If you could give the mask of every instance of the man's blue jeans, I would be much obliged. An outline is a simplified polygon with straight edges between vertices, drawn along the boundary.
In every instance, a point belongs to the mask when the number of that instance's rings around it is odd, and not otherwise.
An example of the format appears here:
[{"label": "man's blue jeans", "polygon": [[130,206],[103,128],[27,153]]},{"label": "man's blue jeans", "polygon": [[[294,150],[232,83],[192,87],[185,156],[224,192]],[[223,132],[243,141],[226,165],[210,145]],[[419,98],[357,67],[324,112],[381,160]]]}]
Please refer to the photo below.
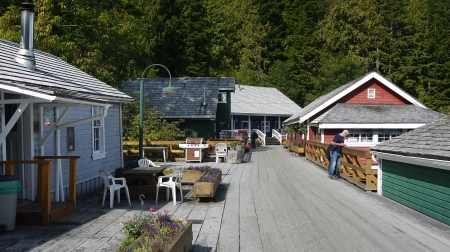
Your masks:
[{"label": "man's blue jeans", "polygon": [[331,158],[329,166],[329,177],[332,178],[337,175],[338,175],[339,171],[339,168],[341,164],[341,161],[342,155],[335,151],[332,151],[331,154]]}]

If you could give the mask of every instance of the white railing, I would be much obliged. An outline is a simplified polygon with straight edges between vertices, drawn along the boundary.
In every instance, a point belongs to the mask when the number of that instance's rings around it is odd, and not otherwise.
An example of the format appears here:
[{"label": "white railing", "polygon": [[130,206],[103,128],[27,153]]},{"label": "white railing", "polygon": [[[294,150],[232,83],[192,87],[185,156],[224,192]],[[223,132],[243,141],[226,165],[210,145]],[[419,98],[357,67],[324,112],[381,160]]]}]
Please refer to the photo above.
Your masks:
[{"label": "white railing", "polygon": [[262,140],[262,145],[265,146],[265,142],[266,134],[265,134],[259,130],[256,130],[257,133],[259,138]]},{"label": "white railing", "polygon": [[282,140],[284,136],[279,132],[275,129],[272,129],[272,136],[276,138],[280,144],[282,144]]}]

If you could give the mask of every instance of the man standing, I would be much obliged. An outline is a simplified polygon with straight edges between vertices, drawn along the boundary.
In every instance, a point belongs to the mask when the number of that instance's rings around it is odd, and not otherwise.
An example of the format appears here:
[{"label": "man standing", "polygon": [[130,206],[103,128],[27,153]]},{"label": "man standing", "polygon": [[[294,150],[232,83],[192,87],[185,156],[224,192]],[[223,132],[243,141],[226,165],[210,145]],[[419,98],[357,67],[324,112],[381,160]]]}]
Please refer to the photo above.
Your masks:
[{"label": "man standing", "polygon": [[331,152],[331,158],[329,166],[329,178],[337,180],[339,172],[339,168],[341,164],[342,154],[342,148],[347,146],[344,142],[344,140],[348,137],[349,133],[348,129],[343,131],[335,136],[331,144],[335,146],[335,147]]}]

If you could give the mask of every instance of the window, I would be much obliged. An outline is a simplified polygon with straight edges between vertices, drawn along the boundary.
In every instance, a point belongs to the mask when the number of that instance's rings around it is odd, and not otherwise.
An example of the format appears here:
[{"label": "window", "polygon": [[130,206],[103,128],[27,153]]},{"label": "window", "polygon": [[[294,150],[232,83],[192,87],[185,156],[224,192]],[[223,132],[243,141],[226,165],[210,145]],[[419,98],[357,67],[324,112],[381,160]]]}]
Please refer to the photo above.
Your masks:
[{"label": "window", "polygon": [[226,96],[227,98],[226,93],[227,92],[220,92],[218,98],[218,103],[226,103],[227,101]]},{"label": "window", "polygon": [[373,134],[372,129],[350,129],[349,131],[349,135],[347,141],[349,143],[353,143],[372,142],[373,140]]},{"label": "window", "polygon": [[249,129],[249,125],[248,121],[242,121],[242,129]]},{"label": "window", "polygon": [[262,133],[263,132],[269,132],[270,130],[270,121],[266,121],[266,122],[262,121],[261,124]]},{"label": "window", "polygon": [[402,129],[379,129],[378,132],[378,142],[384,142],[393,138],[394,137],[401,135],[405,131]]},{"label": "window", "polygon": [[[104,158],[106,155],[104,138],[105,140],[104,133],[104,118],[96,120],[92,120],[92,134],[93,154],[92,156],[93,160]],[[101,107],[92,107],[92,115],[93,117],[101,115],[103,113]]]},{"label": "window", "polygon": [[371,88],[369,88],[368,91],[368,98],[375,98],[375,89]]},{"label": "window", "polygon": [[275,121],[275,129],[279,131],[280,127],[279,126],[279,122],[277,121]]}]

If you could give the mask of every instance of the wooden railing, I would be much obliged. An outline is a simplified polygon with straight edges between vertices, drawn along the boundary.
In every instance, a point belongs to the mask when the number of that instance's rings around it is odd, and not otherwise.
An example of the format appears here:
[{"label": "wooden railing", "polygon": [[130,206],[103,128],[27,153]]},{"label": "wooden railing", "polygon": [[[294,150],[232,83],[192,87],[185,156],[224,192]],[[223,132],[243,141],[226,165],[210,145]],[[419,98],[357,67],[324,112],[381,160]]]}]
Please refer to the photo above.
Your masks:
[{"label": "wooden railing", "polygon": [[37,182],[40,187],[40,191],[38,191],[38,199],[42,204],[42,225],[49,225],[49,220],[51,208],[51,195],[50,197],[51,186],[50,182],[51,164],[52,162],[48,161],[36,160],[26,160],[22,161],[4,161],[0,162],[0,164],[5,164],[5,174],[14,176],[14,164],[37,164],[38,168],[38,171],[40,175]]},{"label": "wooden railing", "polygon": [[[185,141],[147,141],[149,142],[144,142],[144,146],[165,146],[170,148],[168,150],[169,160],[173,160],[174,159],[173,154],[176,153],[181,154],[183,157],[185,152],[184,149],[180,149],[179,150],[178,145],[182,143],[185,143]],[[236,141],[233,139],[219,139],[215,140],[209,140],[203,141],[207,144],[209,144],[209,148],[203,151],[209,154],[215,154],[215,145],[218,143],[226,143],[228,146],[231,142]],[[138,154],[138,148],[139,142],[137,141],[123,141],[123,145],[133,146],[137,146],[133,148],[132,147],[131,152],[135,154]],[[124,148],[124,152],[128,152],[129,151]],[[152,152],[150,151],[145,151],[148,152]],[[174,150],[174,146],[176,147]]]},{"label": "wooden railing", "polygon": [[37,197],[36,201],[41,203],[42,225],[46,225],[50,224],[51,220],[51,212],[56,210],[51,208],[51,167],[52,161],[46,160],[47,159],[70,159],[69,194],[69,202],[73,202],[74,207],[70,209],[70,213],[76,213],[76,172],[77,162],[78,156],[36,156],[34,160],[25,160],[5,161],[1,161],[0,164],[5,164],[5,174],[14,176],[14,168],[15,164],[36,164],[38,169],[37,184]]},{"label": "wooden railing", "polygon": [[[361,188],[368,191],[377,191],[377,170],[372,168],[372,158],[369,151],[358,150],[349,148],[343,148],[342,155],[343,155],[340,169],[340,176]],[[328,144],[320,143],[316,141],[306,141],[305,148],[305,155],[307,159],[315,163],[328,171],[329,161],[325,155]]]}]

